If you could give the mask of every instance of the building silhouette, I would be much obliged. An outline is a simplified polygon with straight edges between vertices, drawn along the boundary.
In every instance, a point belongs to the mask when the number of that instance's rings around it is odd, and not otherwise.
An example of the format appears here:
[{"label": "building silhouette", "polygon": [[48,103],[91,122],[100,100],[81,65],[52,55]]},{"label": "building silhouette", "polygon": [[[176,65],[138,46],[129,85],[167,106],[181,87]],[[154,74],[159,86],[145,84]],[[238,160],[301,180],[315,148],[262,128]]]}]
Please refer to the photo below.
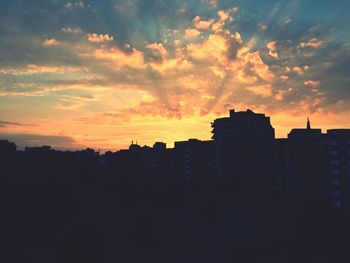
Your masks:
[{"label": "building silhouette", "polygon": [[327,153],[326,151],[327,159],[327,177],[329,184],[329,196],[332,207],[350,207],[350,129],[334,129],[327,131]]},{"label": "building silhouette", "polygon": [[274,144],[274,150],[273,157],[274,155],[273,164],[273,181],[272,186],[274,192],[281,195],[286,195],[287,191],[290,192],[290,187],[289,182],[290,174],[290,163],[288,155],[289,153],[288,149],[289,149],[288,139],[284,138],[278,138],[280,139],[275,139]]},{"label": "building silhouette", "polygon": [[312,128],[308,118],[306,128],[302,129],[293,129],[288,135],[288,139],[276,139],[274,145],[274,188],[276,192],[286,196],[305,199],[339,208],[344,206],[349,207],[349,193],[350,187],[349,183],[350,173],[350,129],[338,129],[328,130],[327,133],[322,133],[321,129]]},{"label": "building silhouette", "polygon": [[[275,131],[270,122],[270,117],[260,113],[255,113],[249,110],[238,112],[230,110],[228,117],[218,118],[211,123],[212,131],[212,140],[206,141],[191,139],[184,141],[175,142],[174,148],[167,148],[165,143],[157,142],[151,147],[132,142],[129,149],[106,153],[102,155],[89,148],[83,151],[69,152],[56,151],[49,146],[35,147],[26,147],[24,152],[20,154],[18,158],[30,160],[37,157],[43,160],[52,160],[59,158],[62,165],[73,163],[77,160],[93,162],[105,169],[105,173],[114,176],[141,178],[145,181],[149,178],[173,178],[181,182],[194,185],[198,184],[222,182],[232,192],[251,196],[268,194],[320,203],[339,208],[350,207],[350,129],[332,129],[323,134],[321,129],[311,127],[311,120],[307,117],[306,128],[293,128],[286,138],[275,139]],[[11,158],[16,154],[16,145],[2,139],[0,143],[0,154],[4,160]]]},{"label": "building silhouette", "polygon": [[287,192],[291,194],[307,196],[314,198],[321,198],[326,183],[325,172],[325,149],[325,135],[321,133],[321,129],[313,129],[308,118],[307,124],[305,129],[293,129],[288,135],[289,176],[287,182]]},{"label": "building silhouette", "polygon": [[276,139],[268,116],[250,111],[236,112],[232,110],[229,116],[213,121],[213,139],[206,141],[195,139],[176,142],[173,148],[167,148],[165,143],[157,142],[151,147],[132,142],[128,149],[102,154],[92,149],[77,151],[58,151],[49,146],[28,147],[23,151],[17,151],[16,144],[0,139],[0,182],[3,200],[2,211],[4,253],[6,258],[0,262],[297,262],[350,262],[348,249],[350,242],[350,129],[333,129],[323,133],[321,129],[314,128],[308,118],[304,128],[293,129],[286,138]]},{"label": "building silhouette", "polygon": [[250,110],[243,112],[236,112],[231,109],[229,117],[216,119],[212,124],[212,130],[214,142],[214,148],[213,171],[216,176],[222,176],[228,179],[233,184],[236,189],[244,189],[244,191],[253,190],[266,190],[272,188],[273,174],[273,146],[275,135],[274,128],[271,126],[270,119],[263,114],[257,114]]},{"label": "building silhouette", "polygon": [[183,141],[175,142],[174,152],[175,164],[175,176],[179,177],[183,177],[185,180],[193,182],[199,181],[207,178],[211,175],[212,165],[212,151],[213,141],[203,141],[195,139],[190,139],[187,141]]}]

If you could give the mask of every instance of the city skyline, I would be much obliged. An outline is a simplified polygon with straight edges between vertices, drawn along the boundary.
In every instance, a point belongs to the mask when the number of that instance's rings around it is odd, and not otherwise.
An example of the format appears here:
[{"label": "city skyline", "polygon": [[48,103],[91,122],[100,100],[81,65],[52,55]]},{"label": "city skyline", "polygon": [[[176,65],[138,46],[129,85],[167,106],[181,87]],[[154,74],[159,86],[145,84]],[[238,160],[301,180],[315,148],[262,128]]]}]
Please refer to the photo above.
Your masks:
[{"label": "city skyline", "polygon": [[59,149],[79,149],[89,147],[97,149],[114,150],[127,148],[132,139],[143,145],[151,145],[157,141],[165,141],[170,147],[175,142],[195,138],[203,140],[211,139],[210,124],[214,119],[226,116],[229,109],[244,110],[249,109],[269,115],[277,138],[286,137],[292,128],[304,126],[309,115],[313,125],[324,130],[350,127],[349,78],[350,35],[347,26],[350,22],[346,12],[350,7],[349,1],[339,1],[335,4],[328,1],[228,1],[224,0],[178,1],[86,1],[51,1],[0,2],[0,138],[6,138],[23,147],[47,144]]},{"label": "city skyline", "polygon": [[251,110],[239,111],[231,109],[227,117],[214,119],[211,125],[212,140],[200,140],[192,138],[174,143],[174,147],[169,147],[163,142],[155,142],[153,146],[139,145],[137,141],[132,143],[126,150],[101,152],[90,148],[80,151],[57,151],[49,146],[37,147],[26,147],[24,151],[16,151],[16,145],[11,142],[0,140],[0,151],[2,155],[8,155],[10,159],[16,156],[21,156],[30,160],[30,156],[35,156],[42,160],[66,156],[67,159],[62,159],[62,166],[69,165],[68,159],[83,158],[102,169],[101,174],[104,169],[114,175],[127,175],[131,178],[138,174],[145,178],[176,178],[189,184],[200,185],[208,180],[219,182],[222,178],[225,184],[231,184],[230,191],[236,193],[277,194],[281,196],[296,198],[300,197],[306,200],[313,200],[320,204],[326,204],[337,208],[350,207],[349,190],[350,158],[350,129],[331,129],[324,133],[318,128],[313,127],[308,117],[304,128],[293,128],[289,133],[287,138],[275,138],[275,130],[271,123],[270,117],[263,113],[256,113]]},{"label": "city skyline", "polygon": [[[239,114],[244,116],[248,115],[262,116],[268,120],[274,132],[273,136],[274,140],[287,139],[296,130],[316,130],[320,132],[320,134],[326,134],[330,131],[335,130],[348,130],[348,128],[339,126],[337,129],[330,128],[324,130],[318,127],[315,128],[312,124],[310,117],[305,118],[304,127],[292,127],[285,137],[280,137],[276,136],[276,130],[272,122],[271,117],[265,114],[266,113],[255,112],[250,109],[246,109],[245,111],[237,111],[234,109],[230,109],[226,115],[218,117],[210,122],[209,138],[201,138],[187,137],[182,140],[172,141],[169,145],[169,143],[156,139],[148,144],[144,144],[136,139],[130,139],[128,144],[124,148],[112,149],[104,149],[91,147],[88,145],[84,146],[80,144],[79,148],[74,147],[70,148],[64,147],[57,147],[48,143],[43,143],[53,140],[60,142],[65,143],[65,139],[58,136],[43,136],[30,134],[17,136],[16,134],[5,137],[0,139],[14,143],[20,151],[31,148],[36,149],[48,147],[53,150],[66,151],[83,150],[87,149],[97,151],[98,153],[117,152],[131,149],[135,146],[139,147],[153,147],[161,143],[167,149],[174,149],[177,143],[190,142],[190,141],[203,142],[213,142],[214,140],[213,134],[215,122],[220,121],[231,121],[232,115]],[[26,140],[31,143],[26,144]],[[74,143],[74,140],[69,142]]]},{"label": "city skyline", "polygon": [[348,246],[350,239],[350,129],[335,129],[322,133],[309,122],[304,128],[293,129],[286,139],[275,139],[275,133],[268,116],[250,111],[237,111],[231,110],[228,117],[216,119],[211,123],[213,140],[203,141],[192,139],[175,143],[175,148],[167,149],[164,143],[159,142],[150,147],[131,144],[129,149],[101,154],[91,149],[79,151],[57,151],[49,147],[29,147],[19,152],[14,143],[0,139],[1,179],[4,199],[3,212],[4,231],[2,237],[5,248],[1,256],[4,262],[176,262],[180,263],[199,262],[321,262],[347,262],[349,258]]}]

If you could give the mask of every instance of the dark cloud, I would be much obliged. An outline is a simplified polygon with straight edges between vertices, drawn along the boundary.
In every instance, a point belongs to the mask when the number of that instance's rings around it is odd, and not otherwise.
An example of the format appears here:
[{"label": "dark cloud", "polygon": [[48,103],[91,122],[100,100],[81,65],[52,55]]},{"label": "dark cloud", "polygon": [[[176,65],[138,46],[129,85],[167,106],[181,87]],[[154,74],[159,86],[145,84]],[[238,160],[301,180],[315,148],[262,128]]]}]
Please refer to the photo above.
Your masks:
[{"label": "dark cloud", "polygon": [[23,126],[25,125],[17,122],[1,121],[0,119],[0,128],[4,127],[13,126]]},{"label": "dark cloud", "polygon": [[228,39],[227,42],[228,47],[227,54],[228,60],[232,60],[236,59],[238,50],[242,47],[242,42],[238,40],[235,38],[230,38],[232,39]]}]

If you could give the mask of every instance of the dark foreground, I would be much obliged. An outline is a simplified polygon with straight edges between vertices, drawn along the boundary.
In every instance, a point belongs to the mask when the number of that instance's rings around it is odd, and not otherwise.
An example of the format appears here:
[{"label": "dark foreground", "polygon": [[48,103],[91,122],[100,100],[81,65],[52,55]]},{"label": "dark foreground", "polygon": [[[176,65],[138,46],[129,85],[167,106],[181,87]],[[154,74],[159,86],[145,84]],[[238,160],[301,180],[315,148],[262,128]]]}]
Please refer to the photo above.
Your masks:
[{"label": "dark foreground", "polygon": [[1,157],[1,233],[2,249],[0,262],[160,262],[164,263],[179,262],[211,262],[215,263],[228,262],[350,262],[350,214],[345,210],[326,208],[314,203],[275,196],[264,196],[245,193],[236,193],[231,190],[230,186],[213,181],[189,184],[165,175],[154,175],[108,169],[87,158],[69,156],[55,158],[18,155]]}]

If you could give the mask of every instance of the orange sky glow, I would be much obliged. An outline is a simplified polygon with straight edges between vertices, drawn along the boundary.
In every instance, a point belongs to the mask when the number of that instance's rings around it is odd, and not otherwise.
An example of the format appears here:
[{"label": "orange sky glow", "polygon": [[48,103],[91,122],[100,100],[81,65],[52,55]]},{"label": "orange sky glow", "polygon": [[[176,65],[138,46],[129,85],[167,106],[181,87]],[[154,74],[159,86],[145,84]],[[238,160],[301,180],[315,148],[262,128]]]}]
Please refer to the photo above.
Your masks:
[{"label": "orange sky glow", "polygon": [[[51,143],[55,148],[76,149],[90,147],[104,151],[127,148],[133,139],[142,145],[152,145],[157,141],[164,141],[172,148],[174,142],[191,138],[207,140],[211,138],[211,123],[215,118],[227,116],[229,109],[242,110],[250,109],[269,116],[276,131],[276,137],[285,137],[292,128],[306,126],[306,118],[310,116],[313,126],[326,130],[331,128],[350,127],[350,109],[348,99],[340,94],[344,84],[333,87],[335,75],[325,78],[325,73],[332,70],[341,54],[336,50],[322,55],[332,42],[331,36],[316,34],[317,28],[309,29],[298,39],[283,39],[266,35],[267,24],[257,23],[258,32],[248,34],[240,26],[241,8],[235,7],[221,9],[209,2],[205,4],[214,11],[211,15],[194,14],[186,23],[181,23],[176,27],[160,27],[161,37],[156,41],[148,40],[134,32],[128,42],[112,31],[102,30],[98,32],[74,25],[63,25],[51,34],[38,34],[25,38],[23,45],[34,46],[38,55],[31,54],[32,59],[23,59],[18,63],[4,63],[0,68],[0,136],[11,139],[15,135],[38,135],[30,139],[19,142],[20,146],[33,146]],[[75,12],[94,7],[85,5],[62,6],[64,13]],[[116,12],[121,12],[131,6],[115,5]],[[287,28],[292,25],[287,16],[284,23],[277,26]],[[67,139],[59,142],[44,140],[50,137]],[[349,47],[343,46],[343,53],[349,51]],[[179,14],[186,11],[178,9]]]}]

